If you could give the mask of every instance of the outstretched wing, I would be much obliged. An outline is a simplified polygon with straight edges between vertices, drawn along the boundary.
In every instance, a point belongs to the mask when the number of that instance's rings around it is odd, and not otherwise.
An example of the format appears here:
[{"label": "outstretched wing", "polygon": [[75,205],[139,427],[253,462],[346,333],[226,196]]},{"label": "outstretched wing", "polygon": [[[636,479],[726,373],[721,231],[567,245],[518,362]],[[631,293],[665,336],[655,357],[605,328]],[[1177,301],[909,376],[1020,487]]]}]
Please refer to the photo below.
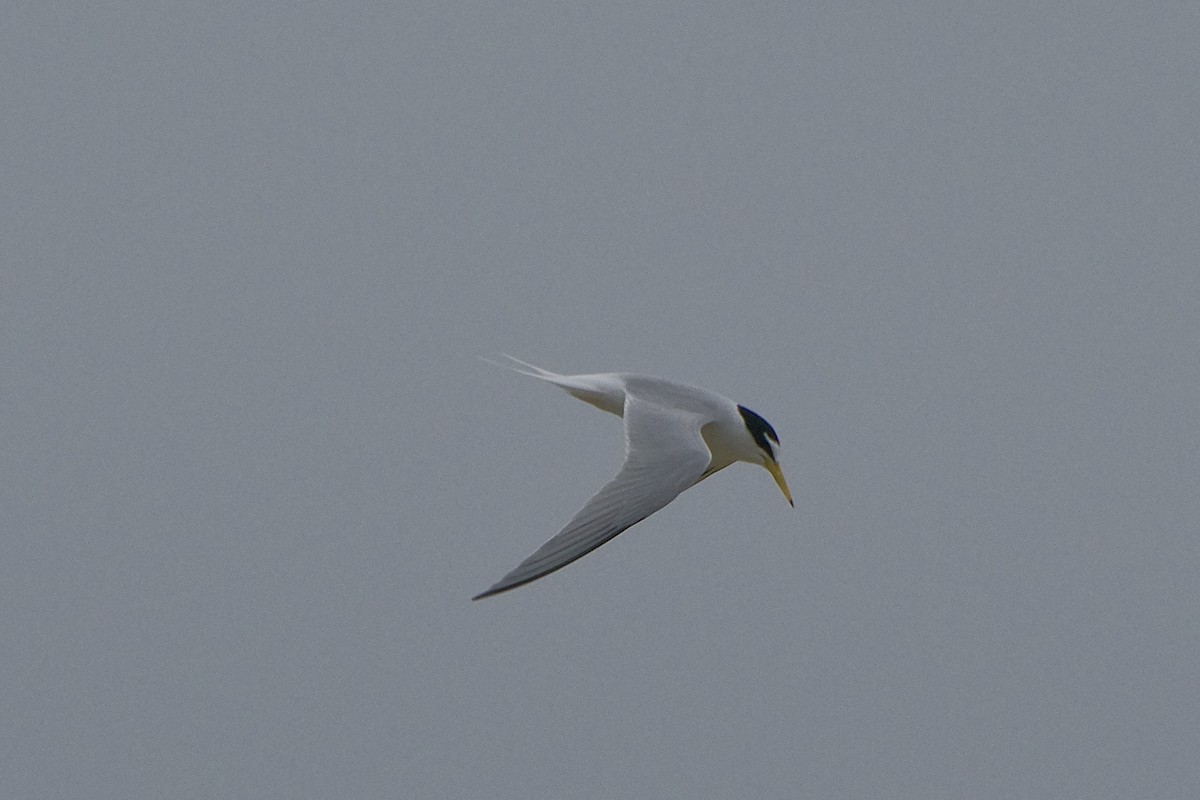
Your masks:
[{"label": "outstretched wing", "polygon": [[624,410],[626,450],[624,463],[616,476],[588,501],[564,528],[490,588],[472,599],[479,599],[504,592],[540,578],[576,560],[662,508],[703,477],[710,461],[710,453],[701,433],[702,425],[709,421],[700,415],[661,406],[627,393]]}]

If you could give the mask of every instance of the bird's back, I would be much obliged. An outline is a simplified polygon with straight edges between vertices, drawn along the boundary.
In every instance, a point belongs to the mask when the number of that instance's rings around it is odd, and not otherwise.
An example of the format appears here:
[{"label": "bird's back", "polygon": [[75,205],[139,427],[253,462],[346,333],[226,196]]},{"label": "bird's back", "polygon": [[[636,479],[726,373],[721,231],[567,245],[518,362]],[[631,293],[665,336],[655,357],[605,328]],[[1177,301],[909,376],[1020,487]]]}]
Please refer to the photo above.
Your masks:
[{"label": "bird's back", "polygon": [[736,411],[736,403],[716,393],[685,384],[653,376],[634,374],[622,374],[618,376],[623,382],[627,391],[640,399],[666,407],[674,408],[681,411],[701,415],[713,421],[725,419]]}]

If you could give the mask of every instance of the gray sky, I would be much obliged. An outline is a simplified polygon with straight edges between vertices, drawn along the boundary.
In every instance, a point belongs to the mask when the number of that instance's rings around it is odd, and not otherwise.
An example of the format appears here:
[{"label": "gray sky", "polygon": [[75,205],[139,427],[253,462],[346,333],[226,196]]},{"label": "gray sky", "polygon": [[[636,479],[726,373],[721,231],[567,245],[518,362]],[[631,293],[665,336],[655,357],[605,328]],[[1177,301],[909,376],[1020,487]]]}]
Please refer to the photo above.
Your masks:
[{"label": "gray sky", "polygon": [[[2,39],[0,495],[6,526],[0,568],[0,797],[176,798],[603,797],[1176,798],[1200,796],[1200,499],[1200,152],[1200,7],[1189,3],[761,4],[27,3],[8,9]],[[499,598],[469,602],[553,533],[618,468],[621,424],[553,389],[478,361],[501,350],[560,371],[641,370],[707,386],[761,412],[779,430],[795,512],[762,470],[735,466],[564,571]]]}]

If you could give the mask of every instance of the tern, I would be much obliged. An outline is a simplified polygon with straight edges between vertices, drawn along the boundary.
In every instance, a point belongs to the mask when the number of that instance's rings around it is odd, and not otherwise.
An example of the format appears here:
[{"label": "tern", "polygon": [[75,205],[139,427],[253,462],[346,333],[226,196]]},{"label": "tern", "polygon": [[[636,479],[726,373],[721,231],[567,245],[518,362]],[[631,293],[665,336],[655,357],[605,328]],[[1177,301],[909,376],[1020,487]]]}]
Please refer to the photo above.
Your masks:
[{"label": "tern", "polygon": [[764,467],[772,476],[788,502],[795,507],[779,463],[779,439],[773,427],[760,415],[718,394],[654,376],[620,373],[565,375],[549,371],[506,355],[512,364],[493,363],[558,386],[567,393],[602,410],[624,418],[625,459],[617,475],[584,505],[561,531],[473,601],[500,594],[543,577],[575,561],[669,504],[682,492],[739,460]]}]

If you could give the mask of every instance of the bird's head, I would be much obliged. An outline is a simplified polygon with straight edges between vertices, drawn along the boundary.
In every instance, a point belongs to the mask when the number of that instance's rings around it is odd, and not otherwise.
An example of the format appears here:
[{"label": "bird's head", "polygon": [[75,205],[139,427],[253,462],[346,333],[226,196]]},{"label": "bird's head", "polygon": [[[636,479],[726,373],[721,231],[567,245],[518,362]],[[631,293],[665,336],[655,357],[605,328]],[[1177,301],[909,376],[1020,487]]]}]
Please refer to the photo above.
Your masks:
[{"label": "bird's head", "polygon": [[738,410],[755,447],[754,457],[773,477],[788,502],[794,507],[794,502],[779,464],[779,439],[773,427],[762,416],[738,404]]}]

